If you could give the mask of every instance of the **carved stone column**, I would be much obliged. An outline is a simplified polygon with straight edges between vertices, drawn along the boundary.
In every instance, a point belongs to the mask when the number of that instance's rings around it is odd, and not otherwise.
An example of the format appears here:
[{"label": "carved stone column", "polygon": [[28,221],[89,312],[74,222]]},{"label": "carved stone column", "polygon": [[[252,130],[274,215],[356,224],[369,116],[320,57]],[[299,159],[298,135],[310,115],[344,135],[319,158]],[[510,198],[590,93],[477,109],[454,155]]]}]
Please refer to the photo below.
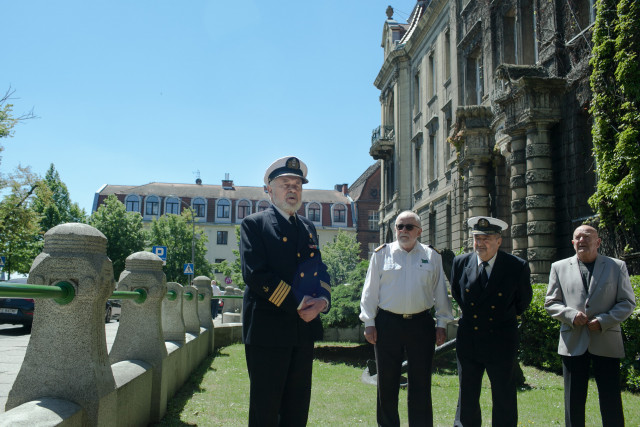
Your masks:
[{"label": "carved stone column", "polygon": [[511,148],[511,153],[509,161],[511,172],[510,184],[511,190],[511,225],[512,253],[520,258],[527,259],[527,250],[528,246],[527,231],[527,223],[526,200],[527,193],[526,182],[526,171],[525,154],[526,140],[523,132],[512,133]]}]

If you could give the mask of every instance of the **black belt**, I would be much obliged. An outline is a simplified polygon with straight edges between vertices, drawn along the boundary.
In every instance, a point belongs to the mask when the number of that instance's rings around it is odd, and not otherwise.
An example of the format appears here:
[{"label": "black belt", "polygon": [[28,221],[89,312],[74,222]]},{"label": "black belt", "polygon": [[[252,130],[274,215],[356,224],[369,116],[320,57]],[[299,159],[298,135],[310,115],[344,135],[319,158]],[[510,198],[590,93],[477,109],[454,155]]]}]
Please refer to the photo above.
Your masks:
[{"label": "black belt", "polygon": [[408,314],[401,314],[395,313],[379,308],[379,313],[381,312],[391,316],[394,317],[404,320],[409,320],[424,317],[426,317],[430,310],[426,310],[418,313]]}]

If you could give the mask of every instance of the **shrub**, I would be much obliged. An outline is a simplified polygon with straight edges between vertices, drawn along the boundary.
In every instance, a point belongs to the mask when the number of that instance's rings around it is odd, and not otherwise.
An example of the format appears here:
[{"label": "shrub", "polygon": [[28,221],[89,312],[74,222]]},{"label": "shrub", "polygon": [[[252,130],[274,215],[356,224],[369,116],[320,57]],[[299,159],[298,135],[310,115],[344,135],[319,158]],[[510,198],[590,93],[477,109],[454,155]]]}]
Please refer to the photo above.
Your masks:
[{"label": "shrub", "polygon": [[[534,284],[532,303],[522,316],[522,326],[520,330],[521,343],[519,351],[519,357],[523,363],[560,374],[562,373],[562,363],[557,351],[560,323],[549,316],[544,309],[544,302],[547,286],[546,284]],[[640,310],[636,310],[621,326],[625,343],[626,357],[621,360],[621,380],[623,388],[635,392],[640,392]],[[632,276],[631,281],[637,304],[640,300],[640,276]]]},{"label": "shrub", "polygon": [[359,319],[361,294],[369,262],[365,260],[359,263],[354,270],[350,272],[347,278],[347,284],[343,284],[332,287],[332,306],[330,310],[327,314],[322,316],[323,327],[339,327],[344,328],[360,326],[361,322]]}]

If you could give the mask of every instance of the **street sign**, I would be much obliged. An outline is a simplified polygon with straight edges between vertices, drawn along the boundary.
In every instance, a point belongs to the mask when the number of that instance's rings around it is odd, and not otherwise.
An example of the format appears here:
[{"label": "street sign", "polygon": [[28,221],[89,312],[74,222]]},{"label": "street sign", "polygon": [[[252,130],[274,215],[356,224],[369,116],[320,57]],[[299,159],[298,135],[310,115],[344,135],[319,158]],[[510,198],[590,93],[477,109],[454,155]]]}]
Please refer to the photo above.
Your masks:
[{"label": "street sign", "polygon": [[164,261],[166,261],[167,253],[167,247],[165,246],[153,246],[152,251],[155,254]]},{"label": "street sign", "polygon": [[231,284],[232,282],[232,281],[231,277],[226,277],[225,280],[225,284]]},{"label": "street sign", "polygon": [[188,275],[193,275],[194,273],[194,267],[192,263],[185,263],[184,265],[183,274]]},{"label": "street sign", "polygon": [[5,256],[0,256],[0,267],[4,267],[5,265],[6,260]]}]

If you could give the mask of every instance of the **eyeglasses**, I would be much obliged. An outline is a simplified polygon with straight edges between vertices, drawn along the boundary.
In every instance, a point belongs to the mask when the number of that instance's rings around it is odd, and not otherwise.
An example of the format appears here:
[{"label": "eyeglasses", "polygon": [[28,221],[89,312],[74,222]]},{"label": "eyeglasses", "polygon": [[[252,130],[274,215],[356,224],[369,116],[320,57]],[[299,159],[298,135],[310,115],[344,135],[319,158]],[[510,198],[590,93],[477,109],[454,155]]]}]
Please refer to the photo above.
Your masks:
[{"label": "eyeglasses", "polygon": [[402,230],[406,228],[407,231],[412,231],[414,228],[418,228],[418,226],[411,224],[396,224],[396,228],[399,230]]}]

